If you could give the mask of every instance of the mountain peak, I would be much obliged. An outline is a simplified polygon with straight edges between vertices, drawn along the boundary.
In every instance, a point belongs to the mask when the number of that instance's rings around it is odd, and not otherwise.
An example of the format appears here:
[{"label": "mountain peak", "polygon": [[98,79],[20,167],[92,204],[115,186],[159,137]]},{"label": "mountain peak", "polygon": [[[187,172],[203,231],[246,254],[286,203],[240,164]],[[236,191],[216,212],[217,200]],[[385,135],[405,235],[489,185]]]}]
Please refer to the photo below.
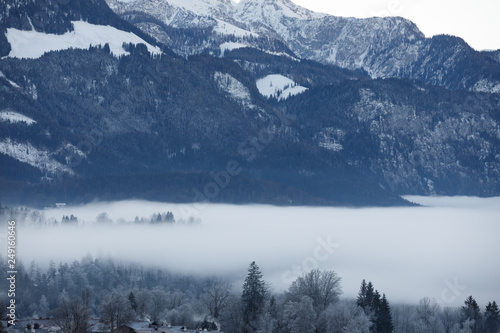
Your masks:
[{"label": "mountain peak", "polygon": [[306,20],[323,17],[326,14],[319,14],[303,7],[297,5],[289,0],[242,0],[235,6],[235,10],[238,16],[245,16],[248,18],[254,17],[254,22],[264,18],[267,22],[273,16],[277,16],[280,18],[285,17]]}]

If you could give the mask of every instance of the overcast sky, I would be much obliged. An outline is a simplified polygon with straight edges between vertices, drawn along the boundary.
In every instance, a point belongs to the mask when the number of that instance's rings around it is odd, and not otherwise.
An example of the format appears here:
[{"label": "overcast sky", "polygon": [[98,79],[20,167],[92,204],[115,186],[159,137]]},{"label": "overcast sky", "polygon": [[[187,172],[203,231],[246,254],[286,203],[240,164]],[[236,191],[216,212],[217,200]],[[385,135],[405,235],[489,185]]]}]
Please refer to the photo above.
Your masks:
[{"label": "overcast sky", "polygon": [[462,38],[477,50],[490,49],[500,49],[500,0],[494,0],[373,0],[355,0],[345,1],[323,0],[292,0],[295,4],[317,11],[339,16],[351,16],[361,18],[375,16],[401,16],[412,20],[427,37],[444,33],[458,36]]}]

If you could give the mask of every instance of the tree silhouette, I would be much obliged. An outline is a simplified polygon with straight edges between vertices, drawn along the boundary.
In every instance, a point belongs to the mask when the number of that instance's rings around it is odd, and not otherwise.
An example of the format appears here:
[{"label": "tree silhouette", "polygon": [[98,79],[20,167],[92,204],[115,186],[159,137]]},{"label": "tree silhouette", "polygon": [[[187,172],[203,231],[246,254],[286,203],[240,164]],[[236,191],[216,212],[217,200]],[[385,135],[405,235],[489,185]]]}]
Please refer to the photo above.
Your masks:
[{"label": "tree silhouette", "polygon": [[466,319],[473,320],[474,322],[472,329],[473,333],[478,332],[480,331],[481,321],[482,317],[480,308],[477,303],[475,299],[471,296],[469,296],[465,301],[463,307],[462,305],[461,312],[463,321],[468,320]]},{"label": "tree silhouette", "polygon": [[495,301],[491,302],[490,301],[486,307],[484,315],[485,321],[485,331],[488,333],[495,333],[499,332],[500,328],[500,312],[498,307]]}]

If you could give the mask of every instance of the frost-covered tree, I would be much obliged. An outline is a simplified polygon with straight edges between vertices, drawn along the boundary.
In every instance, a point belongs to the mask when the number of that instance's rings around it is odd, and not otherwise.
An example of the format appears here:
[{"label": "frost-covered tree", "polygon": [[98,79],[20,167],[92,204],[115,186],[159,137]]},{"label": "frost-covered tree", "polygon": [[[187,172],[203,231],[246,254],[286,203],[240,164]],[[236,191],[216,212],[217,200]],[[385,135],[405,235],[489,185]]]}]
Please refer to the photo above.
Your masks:
[{"label": "frost-covered tree", "polygon": [[315,329],[316,313],[313,307],[313,300],[307,296],[303,296],[300,302],[289,301],[285,304],[283,314],[283,323],[286,328],[286,332],[292,333],[313,332]]},{"label": "frost-covered tree", "polygon": [[165,297],[166,307],[169,311],[176,308],[180,306],[186,302],[186,294],[180,291],[175,291],[173,292],[166,293]]},{"label": "frost-covered tree", "polygon": [[136,293],[137,308],[136,312],[139,317],[140,320],[146,320],[151,318],[147,318],[150,308],[151,308],[152,300],[151,292],[148,290],[141,290]]},{"label": "frost-covered tree", "polygon": [[111,224],[112,222],[112,220],[111,220],[106,212],[102,212],[104,213],[100,213],[96,218],[96,222],[99,224]]},{"label": "frost-covered tree", "polygon": [[317,331],[320,332],[343,333],[352,330],[356,332],[363,332],[368,333],[372,324],[369,319],[365,314],[362,308],[358,307],[356,303],[349,300],[342,300],[332,305],[321,313],[317,321]]},{"label": "frost-covered tree", "polygon": [[344,328],[343,327],[342,333],[368,333],[370,332],[370,328],[372,324],[368,317],[362,312],[360,312],[353,317]]},{"label": "frost-covered tree", "polygon": [[153,321],[159,321],[162,315],[167,308],[167,295],[163,290],[159,288],[156,288],[151,291],[151,300],[150,311],[149,313]]},{"label": "frost-covered tree", "polygon": [[40,318],[47,318],[48,314],[49,314],[50,308],[49,303],[46,296],[44,295],[42,295],[40,299],[39,305],[38,308],[38,314]]},{"label": "frost-covered tree", "polygon": [[315,269],[297,278],[291,285],[286,293],[287,299],[296,302],[301,301],[303,296],[307,296],[313,300],[313,305],[317,314],[318,315],[329,306],[337,302],[342,291],[340,284],[341,278],[333,271],[322,271]]},{"label": "frost-covered tree", "polygon": [[131,322],[134,318],[134,313],[129,300],[122,293],[117,291],[113,291],[104,297],[100,307],[100,316],[101,322],[105,323],[109,327],[111,332],[122,325]]}]

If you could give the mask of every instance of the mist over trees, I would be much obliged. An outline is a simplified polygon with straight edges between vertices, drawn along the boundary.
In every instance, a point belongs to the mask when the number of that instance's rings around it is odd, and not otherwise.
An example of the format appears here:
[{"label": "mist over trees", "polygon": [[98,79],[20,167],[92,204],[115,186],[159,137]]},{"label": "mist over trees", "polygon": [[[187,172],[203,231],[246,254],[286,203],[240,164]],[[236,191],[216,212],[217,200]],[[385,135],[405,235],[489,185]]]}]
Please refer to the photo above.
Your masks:
[{"label": "mist over trees", "polygon": [[110,218],[107,212],[100,212],[96,217],[91,220],[84,220],[73,214],[66,215],[62,214],[60,220],[52,217],[46,217],[44,211],[25,207],[13,207],[3,206],[0,202],[0,217],[1,221],[13,220],[26,226],[58,226],[81,225],[89,225],[134,224],[197,224],[201,223],[201,219],[190,216],[186,219],[176,219],[172,211],[154,213],[149,216],[136,217],[132,220],[128,220],[122,219],[114,220]]},{"label": "mist over trees", "polygon": [[[103,258],[93,258],[89,254],[78,261],[57,264],[51,261],[46,269],[42,269],[33,261],[27,269],[22,262],[18,264],[18,290],[16,301],[18,318],[30,319],[37,325],[37,320],[51,318],[64,333],[84,333],[97,329],[110,332],[121,326],[138,322],[155,322],[162,325],[184,326],[191,329],[204,328],[211,329],[220,328],[223,332],[242,333],[293,333],[312,332],[355,333],[416,332],[457,333],[474,332],[497,333],[500,326],[500,313],[496,301],[489,302],[483,311],[472,296],[468,297],[461,308],[443,308],[430,298],[422,298],[418,305],[391,305],[388,297],[374,288],[371,282],[362,281],[357,299],[342,298],[341,278],[333,271],[316,269],[302,274],[283,293],[274,292],[256,262],[250,263],[245,280],[241,286],[220,277],[199,277],[176,274],[160,269]],[[4,258],[0,256],[1,279],[5,281],[6,267]],[[2,294],[0,304],[5,304],[6,300]],[[1,317],[6,315],[3,305]]]}]

